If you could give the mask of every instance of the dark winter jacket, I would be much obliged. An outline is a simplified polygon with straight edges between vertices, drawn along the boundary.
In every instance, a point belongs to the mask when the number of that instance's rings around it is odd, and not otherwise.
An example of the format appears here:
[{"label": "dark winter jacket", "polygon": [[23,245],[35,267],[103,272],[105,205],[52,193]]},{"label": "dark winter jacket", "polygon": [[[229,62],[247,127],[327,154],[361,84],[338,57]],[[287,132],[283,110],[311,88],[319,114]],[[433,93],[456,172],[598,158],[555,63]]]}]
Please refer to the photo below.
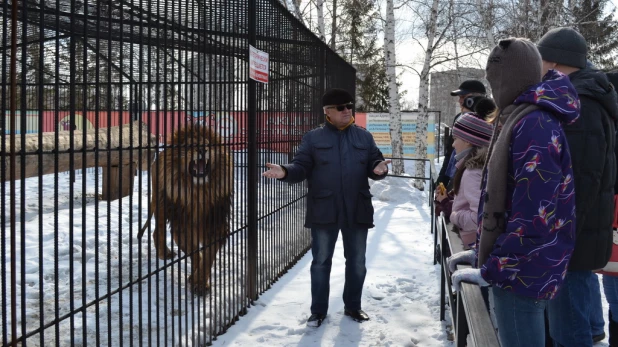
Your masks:
[{"label": "dark winter jacket", "polygon": [[[451,134],[445,139],[445,152],[444,161],[441,168],[440,172],[438,173],[438,177],[435,183],[436,188],[440,183],[443,183],[445,187],[449,187],[449,183],[453,184],[451,181],[452,177],[448,174],[448,168],[451,160],[454,160],[453,156],[454,148],[452,147],[454,140]],[[458,118],[462,113],[458,113],[454,118],[453,125]],[[453,127],[452,125],[451,131]]]},{"label": "dark winter jacket", "polygon": [[[504,232],[494,242],[493,250],[484,264],[480,264],[482,277],[493,285],[524,296],[542,299],[552,299],[560,288],[575,245],[575,188],[569,148],[562,124],[569,124],[579,117],[579,105],[576,92],[566,76],[551,70],[544,81],[530,88],[516,99],[514,104],[533,104],[540,108],[524,116],[513,128],[508,166],[506,213],[507,224]],[[479,214],[484,210],[485,186],[483,188]]]},{"label": "dark winter jacket", "polygon": [[605,75],[587,68],[573,73],[568,76],[578,92],[581,104],[581,115],[575,123],[564,128],[571,151],[576,191],[577,233],[575,249],[568,270],[594,270],[604,267],[610,258],[612,246],[613,199],[616,176],[615,139],[615,123],[618,119],[618,108],[616,94]]},{"label": "dark winter jacket", "polygon": [[[614,89],[618,94],[618,71],[614,71],[606,74],[607,75],[608,79],[612,84]],[[614,189],[614,193],[618,195],[618,171],[617,174],[617,178],[615,182]],[[615,144],[615,152],[617,164],[618,167],[618,139]],[[617,130],[617,137],[618,135],[618,128]]]},{"label": "dark winter jacket", "polygon": [[327,123],[305,134],[297,151],[291,163],[283,166],[287,173],[283,181],[294,183],[308,179],[307,209],[304,227],[311,228],[338,229],[346,227],[355,228],[372,228],[374,211],[369,190],[368,178],[379,180],[385,177],[386,173],[379,176],[373,173],[374,168],[385,159],[376,145],[372,135],[364,129],[355,125],[350,126],[343,130],[339,130],[331,124]]}]

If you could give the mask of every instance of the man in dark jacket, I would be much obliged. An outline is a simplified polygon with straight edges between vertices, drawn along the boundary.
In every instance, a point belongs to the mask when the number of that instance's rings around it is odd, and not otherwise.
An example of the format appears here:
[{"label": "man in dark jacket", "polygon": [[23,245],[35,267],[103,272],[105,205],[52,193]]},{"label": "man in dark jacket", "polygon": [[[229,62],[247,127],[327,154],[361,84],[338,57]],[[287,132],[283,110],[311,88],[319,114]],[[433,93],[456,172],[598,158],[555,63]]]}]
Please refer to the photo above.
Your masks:
[{"label": "man in dark jacket", "polygon": [[[465,105],[465,101],[468,96],[485,96],[486,92],[486,89],[482,82],[475,80],[466,80],[460,84],[459,88],[451,92],[451,96],[457,96],[460,107],[460,112],[454,117],[453,125],[461,113],[468,112],[473,112],[473,105]],[[450,135],[445,142],[445,148],[446,150],[444,160],[436,182],[436,187],[442,182],[446,188],[448,186],[451,179],[455,172],[454,148],[452,147],[453,139]]]},{"label": "man in dark jacket", "polygon": [[[618,346],[618,311],[617,307],[618,299],[618,293],[616,289],[618,288],[618,275],[614,273],[603,273],[603,287],[606,299],[609,305],[608,316],[609,316],[608,323],[608,329],[609,335],[608,340],[609,346]],[[606,74],[609,80],[614,87],[614,90],[617,90],[618,84],[618,71],[614,71]],[[618,194],[618,178],[614,186],[614,194]],[[618,157],[618,140],[614,151]],[[615,245],[613,248],[615,252]]]},{"label": "man in dark jacket", "polygon": [[307,322],[308,326],[319,327],[327,315],[329,298],[329,282],[334,250],[340,229],[341,230],[346,261],[345,280],[343,299],[345,307],[344,314],[359,322],[370,319],[361,308],[362,289],[366,273],[365,256],[368,229],[373,227],[373,208],[369,189],[368,178],[379,180],[387,176],[390,160],[386,160],[376,145],[372,135],[364,129],[355,125],[352,114],[353,98],[347,91],[340,89],[331,89],[325,93],[322,100],[327,123],[305,134],[291,163],[286,165],[265,164],[270,169],[262,174],[266,177],[276,178],[285,182],[296,183],[308,179],[307,209],[304,227],[311,228],[312,236],[311,290],[312,296],[311,315]]},{"label": "man in dark jacket", "polygon": [[592,272],[605,266],[611,256],[614,184],[616,179],[615,134],[615,123],[618,119],[617,95],[605,75],[586,66],[587,46],[584,37],[572,28],[557,28],[551,30],[542,37],[537,45],[543,59],[544,71],[555,69],[568,75],[578,94],[581,104],[581,115],[575,123],[564,127],[571,153],[574,174],[577,224],[576,231],[576,245],[570,261],[563,286],[554,299],[549,302],[548,309],[550,332],[556,346],[593,346],[593,334],[589,318],[598,313],[595,296],[600,296],[597,276]]}]

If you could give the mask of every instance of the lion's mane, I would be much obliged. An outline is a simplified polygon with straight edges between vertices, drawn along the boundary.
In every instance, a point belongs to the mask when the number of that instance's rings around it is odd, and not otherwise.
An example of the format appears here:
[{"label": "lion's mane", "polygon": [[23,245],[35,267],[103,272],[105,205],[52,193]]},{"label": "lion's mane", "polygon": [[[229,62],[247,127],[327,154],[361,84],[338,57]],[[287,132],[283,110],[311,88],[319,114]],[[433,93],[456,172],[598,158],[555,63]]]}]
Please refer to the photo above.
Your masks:
[{"label": "lion's mane", "polygon": [[[219,250],[225,242],[230,231],[229,225],[230,221],[233,181],[233,162],[229,150],[223,143],[219,135],[211,128],[198,125],[188,125],[174,132],[170,146],[160,153],[153,165],[152,184],[152,193],[150,203],[150,210],[156,221],[153,236],[158,258],[167,259],[176,255],[166,246],[165,237],[168,222],[175,242],[182,251],[191,257],[192,271],[189,281],[192,291],[198,294],[203,294],[209,289],[210,271]],[[150,220],[140,232],[139,238],[148,227]]]}]

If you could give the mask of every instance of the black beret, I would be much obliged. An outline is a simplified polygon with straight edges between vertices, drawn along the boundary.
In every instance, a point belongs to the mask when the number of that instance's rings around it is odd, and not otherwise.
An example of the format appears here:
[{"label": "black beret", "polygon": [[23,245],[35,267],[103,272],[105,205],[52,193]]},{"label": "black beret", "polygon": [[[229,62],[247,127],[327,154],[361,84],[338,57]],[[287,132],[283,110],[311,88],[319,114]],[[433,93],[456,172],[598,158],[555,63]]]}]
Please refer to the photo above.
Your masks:
[{"label": "black beret", "polygon": [[324,106],[335,105],[339,105],[349,103],[355,101],[350,93],[343,89],[334,88],[326,91],[322,98],[322,105]]}]

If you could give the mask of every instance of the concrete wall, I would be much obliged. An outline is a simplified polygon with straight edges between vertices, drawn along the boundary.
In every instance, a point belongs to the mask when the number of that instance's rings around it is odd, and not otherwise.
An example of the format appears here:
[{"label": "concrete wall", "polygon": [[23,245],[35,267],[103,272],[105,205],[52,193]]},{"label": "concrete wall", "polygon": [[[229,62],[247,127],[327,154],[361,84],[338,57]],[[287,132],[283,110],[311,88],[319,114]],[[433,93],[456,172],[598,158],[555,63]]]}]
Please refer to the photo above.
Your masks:
[{"label": "concrete wall", "polygon": [[485,85],[489,93],[488,82],[484,79],[485,71],[481,69],[463,68],[458,71],[454,70],[432,73],[430,76],[430,95],[429,108],[432,110],[437,110],[441,111],[441,122],[451,127],[454,117],[460,110],[457,97],[450,96],[450,92],[457,89],[461,82],[470,79],[477,79],[482,81]]}]

